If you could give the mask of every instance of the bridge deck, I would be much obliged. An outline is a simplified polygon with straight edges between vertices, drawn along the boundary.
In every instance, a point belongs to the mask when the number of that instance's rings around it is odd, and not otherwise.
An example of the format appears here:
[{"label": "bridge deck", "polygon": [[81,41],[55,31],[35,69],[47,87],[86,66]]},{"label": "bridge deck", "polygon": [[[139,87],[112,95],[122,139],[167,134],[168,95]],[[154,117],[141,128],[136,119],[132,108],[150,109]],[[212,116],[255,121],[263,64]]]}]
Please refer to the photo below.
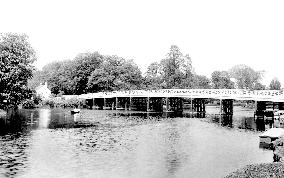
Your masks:
[{"label": "bridge deck", "polygon": [[98,98],[105,98],[126,97],[174,97],[197,98],[203,98],[224,99],[247,100],[265,101],[280,102],[284,102],[284,95],[282,90],[254,90],[232,89],[162,89],[158,90],[135,90],[121,91],[105,92],[93,93],[83,94],[78,97],[81,98],[87,99]]}]

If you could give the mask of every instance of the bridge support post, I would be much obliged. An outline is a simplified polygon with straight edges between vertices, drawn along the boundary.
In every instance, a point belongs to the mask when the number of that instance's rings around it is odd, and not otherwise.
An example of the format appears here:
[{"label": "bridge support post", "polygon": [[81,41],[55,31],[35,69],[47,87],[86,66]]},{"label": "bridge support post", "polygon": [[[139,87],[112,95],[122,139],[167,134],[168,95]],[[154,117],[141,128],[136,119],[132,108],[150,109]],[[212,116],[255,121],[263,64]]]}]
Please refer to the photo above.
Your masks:
[{"label": "bridge support post", "polygon": [[170,111],[171,107],[170,109],[169,98],[167,97],[165,98],[166,106],[166,111],[165,109],[166,112]]},{"label": "bridge support post", "polygon": [[122,109],[127,110],[130,106],[130,98],[128,97],[116,97],[116,109],[119,109],[124,110]]},{"label": "bridge support post", "polygon": [[132,98],[131,99],[131,109],[134,110],[143,111],[147,111],[147,97],[134,97]]},{"label": "bridge support post", "polygon": [[93,99],[86,99],[85,102],[88,109],[92,109],[94,105]]},{"label": "bridge support post", "polygon": [[233,112],[233,100],[231,99],[220,99],[220,121],[223,121],[223,123],[227,123],[232,120]]},{"label": "bridge support post", "polygon": [[129,110],[132,110],[132,97],[130,97],[129,100],[130,100],[129,103]]},{"label": "bridge support post", "polygon": [[104,109],[107,110],[105,109],[114,110],[115,106],[114,107],[115,99],[116,98],[104,98]]},{"label": "bridge support post", "polygon": [[162,103],[163,98],[159,97],[148,97],[147,104],[147,112],[162,112],[163,110],[163,101]]},{"label": "bridge support post", "polygon": [[220,110],[221,114],[229,115],[233,115],[233,100],[231,99],[224,99],[222,100],[221,98],[220,103]]},{"label": "bridge support post", "polygon": [[104,98],[103,109],[105,110],[107,105],[106,100],[106,98]]},{"label": "bridge support post", "polygon": [[167,112],[180,113],[182,113],[183,109],[183,102],[182,98],[174,97],[167,97],[165,99],[164,97],[165,110],[163,111]]},{"label": "bridge support post", "polygon": [[254,117],[255,115],[256,119],[264,119],[264,110],[266,110],[266,101],[255,101],[256,103],[255,112]]},{"label": "bridge support post", "polygon": [[151,111],[150,110],[150,97],[147,97],[147,112]]},{"label": "bridge support post", "polygon": [[205,99],[203,98],[196,98],[192,100],[193,108],[194,112],[196,112],[196,117],[201,118],[205,118],[206,113],[205,106]]},{"label": "bridge support post", "polygon": [[279,110],[284,110],[284,103],[283,102],[279,102]]},{"label": "bridge support post", "polygon": [[95,104],[94,106],[100,110],[103,110],[104,108],[104,98],[94,98]]},{"label": "bridge support post", "polygon": [[95,98],[92,98],[92,107],[91,109],[96,109],[94,108],[93,107],[94,105],[95,107]]}]

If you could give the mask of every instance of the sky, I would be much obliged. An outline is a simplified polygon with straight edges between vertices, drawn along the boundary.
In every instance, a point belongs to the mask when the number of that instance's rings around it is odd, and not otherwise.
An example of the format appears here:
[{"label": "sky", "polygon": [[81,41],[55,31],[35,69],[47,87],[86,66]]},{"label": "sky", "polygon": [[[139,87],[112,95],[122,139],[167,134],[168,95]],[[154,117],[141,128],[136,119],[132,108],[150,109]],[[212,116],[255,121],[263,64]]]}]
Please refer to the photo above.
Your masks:
[{"label": "sky", "polygon": [[128,59],[133,59],[144,73],[150,63],[159,61],[164,58],[169,51],[171,45],[177,45],[183,54],[189,54],[196,73],[210,77],[212,72],[216,70],[227,70],[235,65],[242,64],[248,65],[257,71],[265,71],[262,83],[268,85],[274,77],[278,78],[283,86],[284,86],[284,49],[284,0],[240,0],[236,1],[228,0],[171,0],[103,0],[99,1],[93,0],[80,0],[76,1],[68,0],[50,0],[46,1],[30,0],[0,0],[0,32],[9,32],[24,33],[29,36],[29,40],[37,55],[36,67],[40,69],[46,64],[53,61],[72,59],[79,53],[97,51],[104,55],[116,55]]}]

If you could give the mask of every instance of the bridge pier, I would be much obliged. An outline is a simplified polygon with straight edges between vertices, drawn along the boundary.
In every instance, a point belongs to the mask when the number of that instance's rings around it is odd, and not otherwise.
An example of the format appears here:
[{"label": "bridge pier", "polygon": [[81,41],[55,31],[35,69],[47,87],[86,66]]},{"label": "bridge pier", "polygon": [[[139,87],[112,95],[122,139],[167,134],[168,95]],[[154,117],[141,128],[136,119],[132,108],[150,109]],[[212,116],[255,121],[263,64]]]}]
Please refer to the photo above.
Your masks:
[{"label": "bridge pier", "polygon": [[220,102],[220,114],[231,115],[233,115],[233,99],[221,99]]},{"label": "bridge pier", "polygon": [[92,109],[94,105],[94,100],[92,99],[86,99],[85,102],[86,106],[88,109]]},{"label": "bridge pier", "polygon": [[148,98],[146,97],[132,97],[130,101],[130,106],[131,110],[146,111],[147,111],[147,106]]},{"label": "bridge pier", "polygon": [[203,98],[194,98],[192,101],[192,108],[195,113],[196,113],[196,117],[201,118],[205,118],[206,113],[205,106],[205,99]]},{"label": "bridge pier", "polygon": [[255,113],[254,117],[256,117],[256,119],[264,119],[264,112],[266,109],[266,101],[255,101]]},{"label": "bridge pier", "polygon": [[116,102],[116,109],[119,110],[117,109],[124,110],[122,109],[127,110],[130,108],[130,102],[131,98],[129,97],[117,97],[115,98]]},{"label": "bridge pier", "polygon": [[167,98],[163,98],[163,112],[172,112],[179,113],[183,112],[183,99],[178,97],[165,97]]},{"label": "bridge pier", "polygon": [[105,101],[105,99],[103,98],[94,98],[93,100],[94,102],[93,107],[98,108],[96,109],[103,110],[104,109]]},{"label": "bridge pier", "polygon": [[103,109],[105,110],[109,109],[114,110],[115,106],[114,102],[115,104],[115,98],[104,98],[104,104]]},{"label": "bridge pier", "polygon": [[147,112],[162,112],[163,110],[163,98],[159,97],[148,97],[147,100]]},{"label": "bridge pier", "polygon": [[233,114],[233,99],[220,99],[220,113],[221,117],[220,119],[224,121],[222,122],[230,121],[232,120]]}]

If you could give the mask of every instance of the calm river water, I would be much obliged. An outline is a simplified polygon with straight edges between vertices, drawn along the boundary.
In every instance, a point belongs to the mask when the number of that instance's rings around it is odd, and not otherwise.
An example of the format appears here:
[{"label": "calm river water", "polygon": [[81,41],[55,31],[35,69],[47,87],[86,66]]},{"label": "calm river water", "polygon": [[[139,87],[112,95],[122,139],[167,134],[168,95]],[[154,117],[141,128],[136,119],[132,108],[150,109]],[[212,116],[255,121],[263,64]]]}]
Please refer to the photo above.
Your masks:
[{"label": "calm river water", "polygon": [[[259,148],[259,136],[262,132],[257,130],[258,126],[253,119],[253,111],[239,107],[234,107],[234,118],[230,121],[222,121],[210,118],[202,119],[198,118],[180,117],[173,118],[157,115],[151,115],[143,113],[90,110],[81,110],[81,115],[71,115],[69,110],[52,109],[21,110],[20,114],[13,115],[12,119],[0,119],[0,177],[23,177],[27,178],[50,177],[75,177],[119,177],[147,177],[151,178],[170,177],[199,177],[203,178],[210,177],[222,177],[235,170],[248,164],[268,162],[272,162],[273,151]],[[217,113],[219,108],[207,107],[207,113]]]}]

